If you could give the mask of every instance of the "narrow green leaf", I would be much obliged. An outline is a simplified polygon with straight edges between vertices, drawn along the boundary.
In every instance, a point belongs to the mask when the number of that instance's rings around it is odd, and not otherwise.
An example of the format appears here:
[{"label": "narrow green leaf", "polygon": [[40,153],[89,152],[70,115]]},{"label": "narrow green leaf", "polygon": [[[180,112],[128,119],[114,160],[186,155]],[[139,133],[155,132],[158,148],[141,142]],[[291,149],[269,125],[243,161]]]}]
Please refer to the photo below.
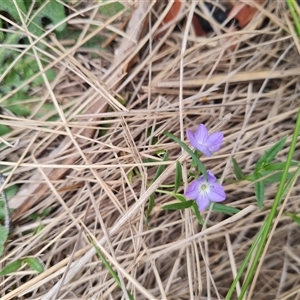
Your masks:
[{"label": "narrow green leaf", "polygon": [[0,272],[0,276],[4,276],[14,272],[18,271],[22,265],[24,261],[24,259],[19,259],[17,260],[12,262],[6,265]]},{"label": "narrow green leaf", "polygon": [[149,217],[153,209],[155,202],[155,197],[153,193],[151,196],[150,194],[149,201],[148,208],[147,208],[145,216],[146,220],[146,224],[148,224],[149,220]]},{"label": "narrow green leaf", "polygon": [[259,181],[254,184],[255,192],[257,203],[259,208],[262,209],[263,207],[263,203],[264,199],[265,189],[264,183],[263,181]]},{"label": "narrow green leaf", "polygon": [[176,161],[176,165],[175,182],[175,188],[174,192],[176,193],[182,182],[182,167],[179,161]]},{"label": "narrow green leaf", "polygon": [[43,224],[39,224],[35,229],[33,233],[33,235],[35,235],[42,231],[44,228]]},{"label": "narrow green leaf", "polygon": [[236,208],[224,205],[220,203],[214,203],[213,206],[212,210],[215,212],[223,213],[228,214],[234,215],[235,214],[239,212],[240,212],[240,210]]},{"label": "narrow green leaf", "polygon": [[184,195],[176,193],[177,194],[173,194],[174,197],[181,202],[186,202],[187,200]]},{"label": "narrow green leaf", "polygon": [[235,175],[238,181],[239,180],[243,180],[244,176],[244,175],[241,168],[240,167],[234,157],[232,157],[233,169]]},{"label": "narrow green leaf", "polygon": [[[95,250],[100,259],[116,282],[121,289],[122,287],[121,282],[118,276],[118,275],[113,269],[100,250],[99,247],[97,247],[94,241],[90,238],[89,239]],[[128,295],[130,300],[134,300],[133,296],[127,291]]]},{"label": "narrow green leaf", "polygon": [[200,225],[204,225],[204,220],[199,211],[199,210],[198,206],[196,202],[194,202],[192,208],[193,212],[194,212],[197,219]]},{"label": "narrow green leaf", "polygon": [[189,208],[193,205],[194,201],[190,200],[188,201],[182,202],[166,205],[161,208],[164,210],[181,210]]},{"label": "narrow green leaf", "polygon": [[[284,168],[286,163],[284,162],[281,162],[277,163],[271,163],[265,166],[264,165],[263,171],[276,171],[283,170]],[[299,165],[299,162],[295,161],[293,161],[292,163],[291,161],[291,166],[295,166]]]},{"label": "narrow green leaf", "polygon": [[264,152],[264,153],[258,161],[257,160],[256,166],[256,170],[258,170],[262,168],[265,164],[269,164],[275,157],[278,153],[283,147],[286,141],[287,137],[288,136],[286,136],[273,145],[271,148]]},{"label": "narrow green leaf", "polygon": [[253,182],[259,179],[260,177],[258,176],[258,172],[254,172],[252,173],[251,173],[245,176],[244,179],[245,180],[252,182]]},{"label": "narrow green leaf", "polygon": [[197,165],[203,175],[205,179],[206,181],[207,179],[207,174],[205,166],[203,165],[199,159],[189,147],[182,141],[178,138],[172,134],[166,131],[164,131],[163,134],[164,134],[168,137],[172,139],[180,145],[192,158],[192,159]]},{"label": "narrow green leaf", "polygon": [[45,217],[49,215],[51,212],[51,207],[47,207],[49,208],[45,208],[43,211],[42,210],[41,217]]},{"label": "narrow green leaf", "polygon": [[[166,167],[166,165],[160,165],[157,170],[155,176],[153,180],[153,182],[162,174]],[[169,157],[169,152],[167,149],[165,152],[162,160],[165,162],[168,161]]]},{"label": "narrow green leaf", "polygon": [[[262,177],[268,176],[262,180],[265,184],[270,183],[276,183],[280,182],[281,179],[283,174],[283,171],[277,172],[276,173],[270,172],[270,174],[267,173],[269,172],[260,171]],[[288,179],[292,178],[293,174],[292,173],[288,173],[287,175],[287,179]]]},{"label": "narrow green leaf", "polygon": [[282,198],[286,195],[288,191],[291,187],[293,183],[299,175],[300,173],[300,165],[294,173],[292,177],[293,178],[290,178],[284,187],[282,194]]},{"label": "narrow green leaf", "polygon": [[287,213],[287,215],[293,219],[293,221],[295,221],[299,227],[300,225],[300,217],[294,214]]},{"label": "narrow green leaf", "polygon": [[39,272],[37,273],[42,273],[44,271],[44,267],[43,266],[37,258],[31,257],[27,257],[25,260],[26,262],[32,270]]}]

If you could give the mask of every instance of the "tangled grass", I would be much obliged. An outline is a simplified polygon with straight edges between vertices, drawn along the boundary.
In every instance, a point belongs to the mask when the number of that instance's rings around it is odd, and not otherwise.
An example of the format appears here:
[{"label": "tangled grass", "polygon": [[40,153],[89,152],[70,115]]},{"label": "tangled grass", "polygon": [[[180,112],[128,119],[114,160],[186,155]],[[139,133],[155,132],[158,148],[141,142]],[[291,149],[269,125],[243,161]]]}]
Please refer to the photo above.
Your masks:
[{"label": "tangled grass", "polygon": [[[16,210],[13,216],[14,228],[0,262],[2,267],[12,261],[27,256],[38,257],[46,270],[39,275],[24,265],[20,270],[1,279],[1,299],[127,299],[126,288],[137,299],[223,299],[272,204],[277,188],[276,184],[267,186],[263,210],[256,208],[253,184],[235,183],[232,171],[231,156],[235,157],[246,173],[252,171],[259,156],[275,142],[288,135],[286,146],[276,159],[285,161],[295,122],[299,104],[300,47],[284,1],[269,1],[242,31],[231,32],[214,22],[214,33],[204,38],[195,37],[191,25],[191,13],[196,9],[194,3],[186,3],[180,15],[163,31],[159,26],[170,5],[148,1],[136,3],[128,0],[124,4],[126,9],[109,18],[98,13],[99,4],[83,2],[70,8],[67,26],[82,29],[82,35],[76,40],[59,41],[48,31],[43,40],[52,51],[48,53],[49,65],[56,67],[57,75],[53,82],[45,80],[43,88],[32,88],[32,115],[25,119],[8,114],[4,107],[1,115],[2,123],[14,129],[2,138],[6,145],[0,153],[1,165],[6,166],[3,172],[8,175],[7,186],[20,185],[19,191],[10,201],[10,206]],[[233,217],[209,211],[203,213],[207,226],[200,226],[191,211],[163,211],[160,206],[175,200],[168,195],[156,193],[154,209],[150,217],[150,227],[145,226],[145,212],[150,196],[160,185],[173,183],[176,159],[182,161],[185,184],[190,161],[178,145],[162,134],[165,129],[184,140],[186,128],[195,128],[201,122],[210,128],[217,127],[224,132],[225,139],[222,147],[214,157],[202,161],[222,180],[227,196],[226,205],[242,209],[241,213]],[[261,266],[245,299],[300,299],[299,226],[285,213],[296,213],[300,210],[299,187],[296,183],[284,199]],[[121,290],[97,255],[91,238],[121,279]],[[97,34],[107,38],[107,48],[84,48],[83,44]],[[36,117],[43,103],[54,103],[55,110]],[[160,160],[156,153],[161,150],[170,150],[168,162],[150,162]],[[32,220],[27,217],[51,207],[51,214]],[[166,170],[158,180],[152,181],[158,166],[166,164]],[[56,121],[45,121],[54,115],[60,116]],[[42,224],[43,228],[36,235],[33,231]],[[299,161],[299,146],[293,158]],[[237,298],[240,288],[240,281],[233,299]],[[154,37],[159,29],[161,34],[160,38]],[[138,30],[146,25],[146,32]],[[124,25],[129,19],[129,24],[125,30]],[[44,74],[46,67],[39,71]]]}]

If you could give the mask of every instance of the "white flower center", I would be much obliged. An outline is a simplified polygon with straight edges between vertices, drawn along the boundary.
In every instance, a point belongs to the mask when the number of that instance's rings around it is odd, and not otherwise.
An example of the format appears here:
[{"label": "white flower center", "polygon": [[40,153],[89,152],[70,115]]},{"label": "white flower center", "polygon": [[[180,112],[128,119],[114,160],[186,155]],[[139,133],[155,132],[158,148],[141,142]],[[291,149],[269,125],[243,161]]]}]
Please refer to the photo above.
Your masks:
[{"label": "white flower center", "polygon": [[209,184],[205,182],[206,183],[202,183],[200,186],[200,192],[203,193],[209,193],[210,189],[210,188]]}]

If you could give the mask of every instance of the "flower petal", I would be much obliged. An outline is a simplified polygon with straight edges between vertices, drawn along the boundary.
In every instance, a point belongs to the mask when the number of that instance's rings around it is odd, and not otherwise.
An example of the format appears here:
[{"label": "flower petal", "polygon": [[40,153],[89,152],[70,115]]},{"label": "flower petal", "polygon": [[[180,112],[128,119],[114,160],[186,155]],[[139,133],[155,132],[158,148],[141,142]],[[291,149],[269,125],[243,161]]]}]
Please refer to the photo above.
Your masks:
[{"label": "flower petal", "polygon": [[211,201],[216,202],[221,202],[225,200],[226,199],[226,195],[224,189],[222,185],[218,183],[215,183],[211,185],[209,195],[208,193],[208,197]]},{"label": "flower petal", "polygon": [[215,133],[210,134],[206,142],[208,147],[211,152],[215,152],[218,151],[223,141],[223,138],[224,136],[222,132],[215,132]]},{"label": "flower petal", "polygon": [[211,157],[212,155],[212,154],[209,150],[209,148],[205,145],[199,144],[198,143],[196,148],[194,145],[195,148],[207,156]]},{"label": "flower petal", "polygon": [[205,125],[204,124],[200,124],[197,129],[195,133],[195,137],[196,137],[198,143],[201,144],[206,144],[208,136],[208,131]]},{"label": "flower petal", "polygon": [[216,178],[210,170],[208,171],[207,172],[207,180],[208,178],[207,182],[211,184],[215,183],[216,182]]},{"label": "flower petal", "polygon": [[197,180],[195,180],[191,182],[187,188],[186,192],[184,193],[185,197],[187,197],[189,199],[196,200],[199,195],[199,182],[198,184]]},{"label": "flower petal", "polygon": [[186,133],[189,141],[192,146],[197,149],[198,149],[198,143],[195,136],[194,132],[188,129],[187,129]]},{"label": "flower petal", "polygon": [[203,211],[204,210],[208,207],[209,203],[210,203],[209,198],[208,198],[206,193],[199,193],[199,194],[196,200],[197,205],[199,209],[199,211]]}]

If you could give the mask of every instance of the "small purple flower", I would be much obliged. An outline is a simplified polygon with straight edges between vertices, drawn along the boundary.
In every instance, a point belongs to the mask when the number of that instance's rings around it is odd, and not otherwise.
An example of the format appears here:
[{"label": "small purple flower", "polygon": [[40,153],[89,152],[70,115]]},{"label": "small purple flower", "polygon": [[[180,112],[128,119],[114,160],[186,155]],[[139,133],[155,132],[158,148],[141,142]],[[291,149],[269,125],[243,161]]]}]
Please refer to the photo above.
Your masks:
[{"label": "small purple flower", "polygon": [[210,172],[212,171],[207,171],[207,182],[204,177],[205,176],[201,176],[197,179],[191,182],[186,191],[185,196],[189,199],[195,200],[198,206],[200,212],[209,206],[210,201],[215,202],[220,202],[224,201],[226,197],[224,189],[222,185],[216,182],[216,177]]},{"label": "small purple flower", "polygon": [[188,129],[186,133],[189,140],[192,146],[203,153],[204,154],[208,156],[210,156],[219,149],[222,143],[223,139],[223,133],[221,132],[217,132],[210,134],[208,134],[208,130],[204,124],[200,124],[195,132],[192,132],[194,131]]}]

